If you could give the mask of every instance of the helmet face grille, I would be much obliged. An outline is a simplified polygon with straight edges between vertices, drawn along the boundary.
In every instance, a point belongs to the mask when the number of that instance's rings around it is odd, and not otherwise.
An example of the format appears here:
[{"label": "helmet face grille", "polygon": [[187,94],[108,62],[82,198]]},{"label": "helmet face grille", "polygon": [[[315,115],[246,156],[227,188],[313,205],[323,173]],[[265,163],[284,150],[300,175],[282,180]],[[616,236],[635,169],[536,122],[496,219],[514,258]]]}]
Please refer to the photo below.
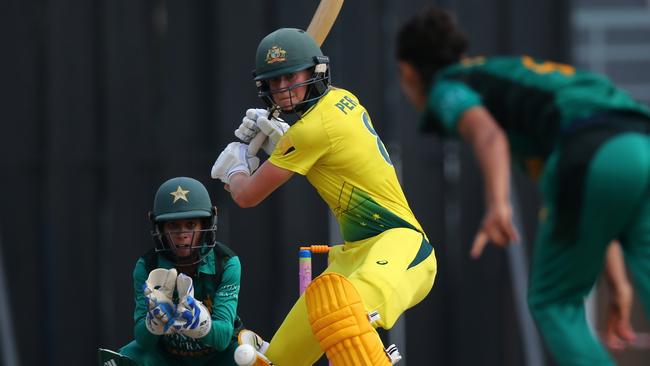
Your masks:
[{"label": "helmet face grille", "polygon": [[[270,89],[267,81],[257,81],[256,84],[258,88],[258,97],[263,100],[267,107],[289,113],[301,113],[305,111],[315,103],[319,99],[326,94],[329,89],[331,79],[328,63],[319,63],[314,67],[314,71],[311,78],[302,82],[294,84],[288,87],[276,89]],[[289,91],[304,86],[308,86],[307,92],[304,99],[300,101],[291,101],[292,110],[283,110],[273,101],[273,94]],[[328,57],[323,56],[326,62]]]},{"label": "helmet face grille", "polygon": [[[151,233],[155,243],[155,251],[162,254],[176,266],[187,266],[196,264],[202,261],[216,245],[216,220],[209,220],[215,223],[205,229],[186,231],[164,232],[161,227],[161,224],[154,224],[154,229]],[[180,240],[179,238],[184,236],[190,240]]]}]

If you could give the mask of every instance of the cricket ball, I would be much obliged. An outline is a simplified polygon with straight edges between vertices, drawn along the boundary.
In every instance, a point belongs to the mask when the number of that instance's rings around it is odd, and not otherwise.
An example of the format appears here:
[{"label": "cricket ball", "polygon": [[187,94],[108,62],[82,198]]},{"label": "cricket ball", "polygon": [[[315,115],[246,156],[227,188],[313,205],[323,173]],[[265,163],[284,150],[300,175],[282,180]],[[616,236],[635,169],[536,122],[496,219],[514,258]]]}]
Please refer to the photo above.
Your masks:
[{"label": "cricket ball", "polygon": [[242,366],[252,366],[256,359],[256,352],[253,346],[248,344],[244,344],[237,347],[234,354],[234,358],[237,365]]}]

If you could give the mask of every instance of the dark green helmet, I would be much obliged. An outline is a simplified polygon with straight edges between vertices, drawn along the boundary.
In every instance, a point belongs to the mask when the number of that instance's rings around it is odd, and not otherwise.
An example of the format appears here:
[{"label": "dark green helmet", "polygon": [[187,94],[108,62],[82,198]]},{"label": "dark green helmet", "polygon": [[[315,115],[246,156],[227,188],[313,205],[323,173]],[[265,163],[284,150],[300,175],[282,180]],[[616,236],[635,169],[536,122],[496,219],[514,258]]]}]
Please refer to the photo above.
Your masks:
[{"label": "dark green helmet", "polygon": [[198,181],[192,178],[184,177],[177,177],[164,182],[159,188],[155,196],[153,210],[153,217],[156,222],[193,218],[204,218],[212,216],[212,203],[206,188]]},{"label": "dark green helmet", "polygon": [[[320,48],[312,37],[303,30],[292,28],[281,28],[264,37],[257,47],[254,77],[259,91],[260,98],[270,107],[276,107],[272,97],[273,93],[280,92],[309,84],[309,88],[304,100],[293,103],[293,111],[300,112],[324,95],[328,89],[330,81],[329,66],[329,58],[323,54]],[[266,80],[284,75],[311,68],[314,69],[312,77],[306,81],[281,90],[270,90]]]},{"label": "dark green helmet", "polygon": [[[212,202],[204,185],[195,179],[186,177],[177,177],[166,181],[159,187],[154,198],[153,211],[149,213],[153,226],[152,235],[156,244],[156,251],[164,254],[176,265],[189,265],[197,263],[203,259],[215,245],[217,224],[217,216],[216,207],[212,206]],[[188,258],[181,258],[176,255],[176,248],[170,236],[165,234],[162,228],[163,222],[190,219],[202,219],[202,229],[192,233],[192,235],[201,235],[200,241],[191,247],[193,254]]]},{"label": "dark green helmet", "polygon": [[312,37],[303,30],[292,28],[281,28],[269,34],[262,40],[258,46],[256,54],[256,72],[255,81],[264,80],[316,66],[315,57],[322,57],[323,53]]}]

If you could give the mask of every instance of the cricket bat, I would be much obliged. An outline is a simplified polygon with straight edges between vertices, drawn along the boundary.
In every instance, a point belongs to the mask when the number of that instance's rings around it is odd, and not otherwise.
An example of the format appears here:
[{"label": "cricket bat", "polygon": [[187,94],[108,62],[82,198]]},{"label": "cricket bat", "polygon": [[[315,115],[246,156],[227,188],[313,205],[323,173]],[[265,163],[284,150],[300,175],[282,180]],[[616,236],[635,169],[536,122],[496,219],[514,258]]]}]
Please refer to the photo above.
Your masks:
[{"label": "cricket bat", "polygon": [[[311,35],[320,47],[329,33],[341,9],[344,0],[321,0],[306,31],[310,35]],[[248,148],[248,155],[256,155],[267,136],[260,132],[250,141]]]}]

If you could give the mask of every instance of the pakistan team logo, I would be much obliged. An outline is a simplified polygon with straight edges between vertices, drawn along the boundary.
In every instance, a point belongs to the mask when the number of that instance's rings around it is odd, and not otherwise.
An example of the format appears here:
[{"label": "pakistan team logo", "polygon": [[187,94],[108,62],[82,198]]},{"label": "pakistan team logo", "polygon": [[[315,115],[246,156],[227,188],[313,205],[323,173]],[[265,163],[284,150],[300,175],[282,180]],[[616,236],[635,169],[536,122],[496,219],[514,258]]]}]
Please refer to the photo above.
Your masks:
[{"label": "pakistan team logo", "polygon": [[273,46],[267,51],[266,60],[267,64],[272,64],[276,62],[281,62],[286,60],[286,51],[280,47],[278,46]]}]

